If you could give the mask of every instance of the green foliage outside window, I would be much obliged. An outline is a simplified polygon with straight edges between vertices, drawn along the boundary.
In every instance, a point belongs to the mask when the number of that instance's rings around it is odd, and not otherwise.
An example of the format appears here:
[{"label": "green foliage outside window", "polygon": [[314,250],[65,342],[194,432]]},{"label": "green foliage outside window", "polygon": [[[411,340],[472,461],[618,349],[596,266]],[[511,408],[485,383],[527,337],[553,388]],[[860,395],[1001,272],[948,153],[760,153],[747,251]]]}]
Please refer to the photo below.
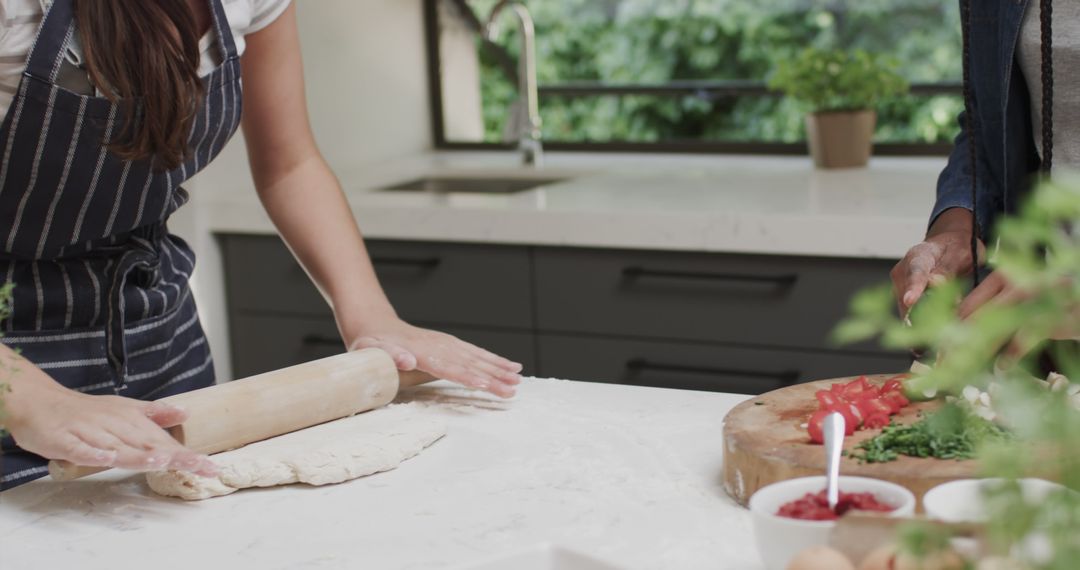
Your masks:
[{"label": "green foliage outside window", "polygon": [[[683,80],[732,80],[764,82],[779,62],[790,60],[806,48],[856,50],[888,54],[899,62],[898,73],[911,83],[958,81],[961,69],[958,3],[935,0],[526,0],[536,22],[539,84],[578,82],[662,84]],[[742,142],[796,142],[804,139],[804,107],[785,97],[748,96],[714,100],[693,96],[608,95],[580,97],[546,96],[540,101],[545,140],[574,142],[695,140]],[[904,95],[884,100],[878,108],[877,142],[949,142],[958,131],[956,116],[962,109],[962,98],[951,95],[923,96]],[[490,50],[481,50],[481,85],[486,141],[500,142],[509,103],[517,97],[515,84],[504,74]],[[469,0],[469,4],[483,21],[496,0]],[[515,30],[498,40],[516,59],[518,43]],[[504,31],[515,28],[507,20]]]}]

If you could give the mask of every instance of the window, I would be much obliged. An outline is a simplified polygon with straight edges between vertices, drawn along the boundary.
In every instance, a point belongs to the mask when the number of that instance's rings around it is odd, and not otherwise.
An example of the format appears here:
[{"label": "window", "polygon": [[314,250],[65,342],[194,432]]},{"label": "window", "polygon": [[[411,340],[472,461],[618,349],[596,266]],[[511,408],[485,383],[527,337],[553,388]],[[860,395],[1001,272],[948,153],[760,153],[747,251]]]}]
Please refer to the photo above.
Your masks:
[{"label": "window", "polygon": [[[946,152],[958,129],[955,116],[963,107],[959,83],[961,72],[960,28],[957,3],[934,0],[531,0],[526,3],[535,21],[540,108],[545,146],[556,149],[597,149],[805,153],[803,108],[765,87],[774,64],[808,46],[855,49],[891,54],[912,86],[911,94],[881,104],[876,137],[877,153],[929,154]],[[519,40],[512,16],[504,14],[503,32],[495,42],[482,41],[479,30],[497,0],[426,0],[436,142],[442,148],[476,148],[504,144],[503,132],[517,94],[516,79]]]}]

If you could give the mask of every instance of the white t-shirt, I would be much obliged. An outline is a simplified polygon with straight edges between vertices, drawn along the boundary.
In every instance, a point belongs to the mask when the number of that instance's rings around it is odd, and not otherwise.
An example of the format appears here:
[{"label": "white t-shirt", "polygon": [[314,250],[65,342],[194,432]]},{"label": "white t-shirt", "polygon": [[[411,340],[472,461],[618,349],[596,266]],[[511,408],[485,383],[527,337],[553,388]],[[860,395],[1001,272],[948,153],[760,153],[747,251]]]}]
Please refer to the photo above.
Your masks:
[{"label": "white t-shirt", "polygon": [[[1056,2],[1052,15],[1053,79],[1053,129],[1054,171],[1061,167],[1080,168],[1080,80],[1080,21],[1080,1]],[[1027,84],[1031,101],[1033,135],[1038,153],[1042,154],[1042,121],[1041,40],[1040,9],[1039,2],[1030,2],[1023,19],[1018,48],[1019,63]]]},{"label": "white t-shirt", "polygon": [[[29,52],[37,35],[46,8],[51,5],[52,0],[0,0],[0,119],[4,116],[18,88]],[[274,21],[289,6],[290,0],[221,0],[223,5],[240,54],[244,53],[245,45],[244,36],[262,29]],[[201,54],[200,75],[209,74],[220,62],[216,33],[211,25],[210,31],[200,39]],[[81,51],[76,37],[69,47],[68,59],[74,63],[78,63]]]}]

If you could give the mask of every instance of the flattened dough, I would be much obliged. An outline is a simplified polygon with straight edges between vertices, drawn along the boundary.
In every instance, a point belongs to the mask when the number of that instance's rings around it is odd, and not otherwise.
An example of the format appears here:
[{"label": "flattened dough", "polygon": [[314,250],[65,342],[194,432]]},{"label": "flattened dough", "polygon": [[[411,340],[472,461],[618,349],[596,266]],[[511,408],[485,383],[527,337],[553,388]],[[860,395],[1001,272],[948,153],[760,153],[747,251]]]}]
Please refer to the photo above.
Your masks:
[{"label": "flattened dough", "polygon": [[447,426],[421,405],[413,403],[393,405],[248,445],[239,449],[218,454],[211,457],[221,469],[219,477],[207,478],[189,473],[169,471],[147,473],[147,480],[151,489],[162,495],[198,500],[230,494],[242,488],[284,485],[300,482],[315,485],[333,484],[393,469],[445,435]]}]

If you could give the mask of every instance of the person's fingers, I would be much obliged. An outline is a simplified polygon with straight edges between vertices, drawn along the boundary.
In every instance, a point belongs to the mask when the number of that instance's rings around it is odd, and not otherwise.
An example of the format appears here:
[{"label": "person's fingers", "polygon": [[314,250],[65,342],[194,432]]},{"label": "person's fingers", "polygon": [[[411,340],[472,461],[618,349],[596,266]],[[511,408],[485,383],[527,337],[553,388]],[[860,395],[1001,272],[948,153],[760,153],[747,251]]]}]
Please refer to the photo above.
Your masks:
[{"label": "person's fingers", "polygon": [[474,367],[469,366],[458,360],[450,360],[435,356],[421,359],[420,369],[434,376],[458,383],[467,387],[487,391],[499,397],[510,398],[515,392],[513,387]]},{"label": "person's fingers", "polygon": [[103,449],[92,446],[73,434],[67,433],[61,436],[57,442],[54,449],[45,449],[42,454],[50,459],[65,460],[78,465],[93,467],[112,467],[116,459],[116,452],[111,450]]},{"label": "person's fingers", "polygon": [[1030,293],[1021,289],[1011,286],[1006,283],[995,298],[995,302],[1005,304],[1016,304],[1025,301],[1031,297]]},{"label": "person's fingers", "polygon": [[141,422],[134,422],[124,430],[125,437],[120,438],[133,447],[144,449],[146,453],[163,460],[155,459],[154,469],[168,469],[193,472],[210,476],[217,474],[216,466],[204,455],[196,452],[184,446],[170,436],[163,430],[155,426],[142,424]]},{"label": "person's fingers", "polygon": [[372,337],[361,337],[352,343],[351,349],[370,348],[379,348],[389,354],[400,371],[411,371],[416,369],[418,365],[416,356],[410,351],[397,344]]},{"label": "person's fingers", "polygon": [[188,418],[188,413],[184,410],[171,404],[160,402],[149,402],[141,405],[143,413],[152,421],[159,426],[163,428],[168,428],[182,424]]},{"label": "person's fingers", "polygon": [[204,456],[200,462],[199,466],[190,471],[202,477],[215,477],[221,474],[221,469],[218,465],[214,463],[212,459]]},{"label": "person's fingers", "polygon": [[473,346],[465,343],[468,348],[467,355],[486,371],[494,377],[503,381],[510,382],[516,384],[520,382],[521,378],[520,372],[523,367],[518,363],[512,362],[505,358],[478,347]]},{"label": "person's fingers", "polygon": [[[115,454],[115,459],[112,466],[117,468],[143,471],[164,469],[170,462],[170,454],[136,448],[116,440],[115,447],[110,448]],[[101,442],[101,437],[96,439]]]},{"label": "person's fingers", "polygon": [[454,339],[458,342],[466,347],[468,351],[477,357],[490,363],[500,369],[514,373],[519,373],[523,369],[523,365],[496,354],[490,351],[465,341],[458,339]]},{"label": "person's fingers", "polygon": [[905,313],[920,299],[930,282],[931,272],[937,268],[939,258],[938,249],[928,244],[924,243],[910,250],[906,268],[902,275],[901,291],[900,300]]},{"label": "person's fingers", "polygon": [[905,259],[895,265],[890,271],[890,277],[892,284],[893,296],[897,303],[898,313],[902,316],[906,315],[907,311],[903,298],[907,288],[906,279],[906,265],[907,259]]},{"label": "person's fingers", "polygon": [[484,349],[478,348],[478,353],[480,357],[503,371],[514,375],[518,375],[524,369],[522,364],[493,353]]},{"label": "person's fingers", "polygon": [[490,362],[483,359],[477,359],[469,364],[475,370],[490,377],[496,381],[511,387],[520,383],[521,379],[519,374],[510,372]]},{"label": "person's fingers", "polygon": [[926,289],[928,284],[928,276],[924,277],[920,276],[908,282],[906,288],[901,297],[901,302],[905,315],[915,305],[922,296]]},{"label": "person's fingers", "polygon": [[978,309],[999,295],[1004,289],[1006,284],[999,274],[996,273],[991,275],[981,283],[964,298],[957,309],[957,314],[962,320],[967,318]]},{"label": "person's fingers", "polygon": [[915,305],[922,296],[929,285],[930,277],[930,273],[919,270],[908,274],[900,300],[905,314]]},{"label": "person's fingers", "polygon": [[168,469],[194,472],[208,476],[217,474],[217,468],[205,455],[194,452],[173,439],[165,430],[143,417],[137,415],[123,419],[117,418],[108,425],[110,433],[132,449],[143,452],[149,465],[140,466],[136,463],[138,456],[131,456],[132,464],[124,466],[133,469]]},{"label": "person's fingers", "polygon": [[203,455],[185,449],[185,450],[174,455],[168,469],[191,472],[206,477],[212,477],[217,475],[221,472],[217,465],[213,463],[211,459]]},{"label": "person's fingers", "polygon": [[169,436],[166,432],[155,424],[141,418],[133,418],[127,421],[116,421],[105,425],[109,434],[121,443],[124,447],[117,447],[118,455],[117,466],[131,469],[146,470],[166,469],[176,463],[177,457],[194,453]]},{"label": "person's fingers", "polygon": [[457,362],[449,362],[437,356],[422,359],[421,370],[434,376],[462,384],[469,387],[481,389],[486,389],[490,383],[492,379],[472,372],[463,365]]},{"label": "person's fingers", "polygon": [[498,397],[506,399],[513,397],[516,393],[516,390],[514,386],[500,382],[493,382],[484,390]]},{"label": "person's fingers", "polygon": [[120,415],[109,417],[99,425],[125,444],[138,449],[147,450],[155,448],[170,448],[174,446],[183,447],[162,428],[148,418],[139,414],[126,415]]},{"label": "person's fingers", "polygon": [[497,361],[500,358],[489,352],[461,341],[460,345],[471,348],[471,350],[464,352],[457,351],[458,347],[453,347],[454,353],[462,355],[458,362],[462,367],[467,378],[474,378],[478,386],[492,393],[506,397],[513,394],[513,386],[520,383],[520,375],[501,366]]}]

